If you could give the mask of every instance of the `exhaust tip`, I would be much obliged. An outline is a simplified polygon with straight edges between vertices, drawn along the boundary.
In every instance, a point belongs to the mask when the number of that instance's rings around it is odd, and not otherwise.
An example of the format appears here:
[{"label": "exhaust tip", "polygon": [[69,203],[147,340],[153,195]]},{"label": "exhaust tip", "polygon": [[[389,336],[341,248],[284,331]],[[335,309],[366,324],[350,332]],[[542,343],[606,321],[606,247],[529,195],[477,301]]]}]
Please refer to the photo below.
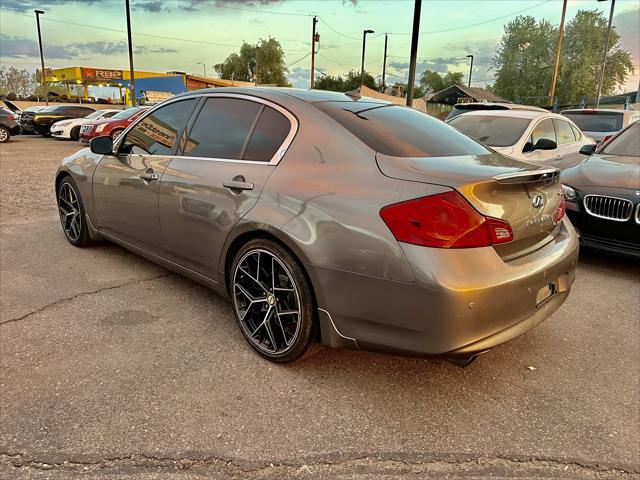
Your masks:
[{"label": "exhaust tip", "polygon": [[478,354],[474,354],[474,355],[458,357],[451,357],[447,358],[448,361],[453,364],[461,368],[465,368],[473,362],[478,356]]}]

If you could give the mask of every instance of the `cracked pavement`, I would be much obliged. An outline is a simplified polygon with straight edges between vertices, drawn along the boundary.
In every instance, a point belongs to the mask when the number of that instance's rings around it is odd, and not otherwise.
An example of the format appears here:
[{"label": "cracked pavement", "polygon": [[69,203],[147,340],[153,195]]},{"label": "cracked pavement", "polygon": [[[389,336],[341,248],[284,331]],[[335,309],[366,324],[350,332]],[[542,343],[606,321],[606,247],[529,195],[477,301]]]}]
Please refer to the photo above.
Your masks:
[{"label": "cracked pavement", "polygon": [[638,263],[583,252],[573,292],[563,307],[546,322],[527,334],[484,355],[464,370],[442,361],[326,349],[306,361],[291,365],[271,365],[254,354],[236,327],[229,303],[205,288],[107,243],[88,249],[75,249],[64,240],[55,211],[52,178],[60,158],[78,149],[77,144],[35,137],[17,137],[0,150],[0,478],[113,479],[294,478],[313,479],[486,478],[587,479],[640,478],[640,270]]}]

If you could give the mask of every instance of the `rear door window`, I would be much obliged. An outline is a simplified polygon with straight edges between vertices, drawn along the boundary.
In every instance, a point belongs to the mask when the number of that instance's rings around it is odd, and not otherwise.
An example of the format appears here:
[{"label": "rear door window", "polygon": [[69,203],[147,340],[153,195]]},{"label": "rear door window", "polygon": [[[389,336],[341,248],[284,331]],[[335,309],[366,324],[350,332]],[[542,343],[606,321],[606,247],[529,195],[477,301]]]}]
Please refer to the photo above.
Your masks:
[{"label": "rear door window", "polygon": [[558,145],[573,143],[577,140],[574,134],[570,124],[564,120],[554,119],[553,122],[556,128],[557,142]]},{"label": "rear door window", "polygon": [[262,109],[262,104],[246,100],[222,97],[224,98],[208,98],[199,113],[194,125],[190,129],[184,150],[184,156],[237,160],[241,159],[242,153],[257,116]]},{"label": "rear door window", "polygon": [[551,140],[557,143],[557,139],[555,130],[552,119],[547,118],[539,122],[534,128],[532,132],[531,141],[534,146],[542,138],[546,139]]},{"label": "rear door window", "polygon": [[122,144],[120,152],[138,155],[171,155],[177,140],[183,131],[192,113],[196,103],[196,98],[172,103],[162,107],[138,121],[135,125],[127,134]]},{"label": "rear door window", "polygon": [[530,119],[501,116],[478,115],[469,114],[465,115],[461,115],[453,119],[449,124],[453,126],[467,135],[487,145],[494,147],[504,147],[511,146],[518,142],[526,130],[530,123]]},{"label": "rear door window", "polygon": [[387,104],[360,102],[319,102],[314,105],[339,123],[375,151],[386,155],[404,157],[433,157],[488,154],[489,150],[467,136],[441,121],[414,109],[393,104]]},{"label": "rear door window", "polygon": [[286,139],[291,129],[291,122],[281,113],[270,107],[265,106],[252,133],[248,142],[247,147],[242,158],[246,160],[267,162],[271,160]]}]

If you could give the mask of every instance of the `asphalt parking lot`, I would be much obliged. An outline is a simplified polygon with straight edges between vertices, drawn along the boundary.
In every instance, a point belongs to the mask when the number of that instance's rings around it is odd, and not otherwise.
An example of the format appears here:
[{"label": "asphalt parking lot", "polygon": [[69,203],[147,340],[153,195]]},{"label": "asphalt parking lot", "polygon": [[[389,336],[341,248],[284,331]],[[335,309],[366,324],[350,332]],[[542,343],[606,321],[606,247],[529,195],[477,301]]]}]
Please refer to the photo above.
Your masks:
[{"label": "asphalt parking lot", "polygon": [[574,290],[563,307],[537,329],[483,356],[464,370],[442,361],[326,349],[308,360],[290,365],[273,365],[256,356],[237,329],[229,303],[203,287],[107,243],[83,250],[68,245],[58,223],[53,188],[54,173],[61,159],[81,147],[76,143],[36,137],[16,137],[0,149],[0,478],[118,478],[135,479],[158,478],[296,478],[311,479],[484,478],[589,479],[640,478],[640,265],[631,261],[582,252]]}]

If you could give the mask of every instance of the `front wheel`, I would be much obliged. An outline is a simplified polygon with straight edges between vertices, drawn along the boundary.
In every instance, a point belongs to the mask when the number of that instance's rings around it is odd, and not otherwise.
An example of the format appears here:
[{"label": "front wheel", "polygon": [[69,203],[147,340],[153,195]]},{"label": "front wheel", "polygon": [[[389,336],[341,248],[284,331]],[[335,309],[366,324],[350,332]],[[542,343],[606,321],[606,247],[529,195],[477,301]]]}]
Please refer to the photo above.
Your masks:
[{"label": "front wheel", "polygon": [[249,242],[240,249],[235,258],[230,273],[230,287],[235,316],[242,332],[249,344],[261,355],[271,361],[281,363],[295,361],[315,350],[317,333],[317,323],[312,289],[298,260],[287,250],[271,240],[258,239]]},{"label": "front wheel", "polygon": [[59,184],[57,195],[57,200],[60,219],[63,230],[68,241],[73,245],[79,247],[84,247],[90,245],[92,241],[89,235],[88,225],[87,225],[84,206],[76,184],[71,178],[67,176]]},{"label": "front wheel", "polygon": [[9,141],[10,137],[10,131],[6,128],[4,126],[0,126],[0,143],[5,143]]},{"label": "front wheel", "polygon": [[124,129],[119,129],[112,131],[111,136],[113,141],[114,141],[122,134],[123,130]]},{"label": "front wheel", "polygon": [[81,127],[77,126],[73,128],[70,133],[70,139],[75,141],[79,140],[80,134],[80,128]]}]

